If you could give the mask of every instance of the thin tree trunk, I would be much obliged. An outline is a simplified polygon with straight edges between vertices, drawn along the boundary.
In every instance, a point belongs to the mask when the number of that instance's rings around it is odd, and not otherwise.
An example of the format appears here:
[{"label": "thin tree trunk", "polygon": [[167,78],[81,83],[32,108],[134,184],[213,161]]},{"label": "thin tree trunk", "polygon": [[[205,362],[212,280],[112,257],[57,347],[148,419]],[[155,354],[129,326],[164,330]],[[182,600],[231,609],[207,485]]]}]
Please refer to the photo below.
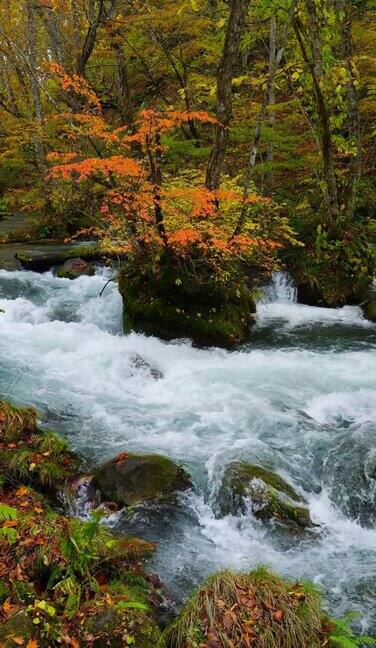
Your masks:
[{"label": "thin tree trunk", "polygon": [[215,190],[220,187],[221,175],[224,157],[228,141],[229,127],[232,117],[232,83],[240,50],[241,38],[244,29],[249,0],[232,0],[226,35],[221,62],[219,66],[217,77],[217,106],[216,111],[218,123],[206,175],[206,187],[210,190]]},{"label": "thin tree trunk", "polygon": [[[273,77],[273,70],[275,65],[276,53],[276,29],[277,29],[275,16],[273,16],[270,21],[269,71],[269,77]],[[273,141],[270,137],[269,140],[267,154],[267,162],[268,168],[266,182],[268,194],[271,194],[273,190],[273,171],[272,167],[274,159],[274,146]],[[274,77],[272,81],[269,85],[268,100],[269,113],[268,122],[271,134],[273,132],[275,125],[275,90]]]},{"label": "thin tree trunk", "polygon": [[347,98],[348,107],[347,124],[347,137],[349,145],[352,150],[349,157],[349,172],[346,178],[346,183],[342,190],[341,203],[341,207],[348,216],[352,216],[355,206],[356,194],[359,181],[361,174],[361,142],[360,129],[359,106],[359,98],[356,83],[356,74],[353,64],[353,51],[352,28],[350,12],[347,5],[346,0],[337,0],[336,5],[336,9],[343,14],[342,33],[342,57],[348,73]]},{"label": "thin tree trunk", "polygon": [[[29,80],[30,84],[33,108],[33,115],[37,124],[37,128],[41,130],[44,122],[44,117],[41,99],[40,88],[37,77],[38,73],[37,33],[36,22],[36,12],[33,0],[26,0],[27,29]],[[36,155],[36,160],[37,166],[41,174],[44,174],[46,169],[45,162],[45,155],[43,143],[39,133],[37,132],[34,138],[34,144]]]},{"label": "thin tree trunk", "polygon": [[284,54],[288,36],[293,21],[297,0],[293,0],[283,30],[280,44],[269,70],[267,85],[263,94],[256,126],[254,139],[251,148],[244,182],[243,195],[243,203],[239,219],[234,231],[233,236],[239,235],[247,219],[249,208],[247,202],[251,192],[251,185],[259,147],[261,141],[263,125],[266,115],[268,103],[270,99],[271,93],[274,87],[275,77],[282,60]]},{"label": "thin tree trunk", "polygon": [[320,123],[320,143],[323,161],[324,175],[327,191],[328,215],[328,225],[331,236],[336,236],[338,231],[340,211],[339,206],[337,182],[335,168],[335,160],[333,138],[330,120],[330,115],[329,111],[322,88],[323,73],[322,56],[322,46],[320,32],[320,25],[316,9],[315,0],[305,0],[306,7],[309,20],[309,27],[312,46],[312,59],[308,53],[304,41],[302,26],[298,17],[295,18],[294,23],[295,34],[302,53],[303,58],[309,68],[313,82],[318,116]]}]

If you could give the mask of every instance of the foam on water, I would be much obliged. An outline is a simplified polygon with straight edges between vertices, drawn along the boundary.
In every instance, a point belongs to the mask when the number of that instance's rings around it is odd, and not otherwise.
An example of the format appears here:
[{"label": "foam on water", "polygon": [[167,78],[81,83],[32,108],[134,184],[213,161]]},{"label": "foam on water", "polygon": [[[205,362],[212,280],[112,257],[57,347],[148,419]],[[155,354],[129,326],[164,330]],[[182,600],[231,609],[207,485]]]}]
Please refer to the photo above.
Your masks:
[{"label": "foam on water", "polygon": [[[167,343],[137,334],[121,335],[121,300],[114,282],[109,284],[101,298],[99,294],[111,275],[109,270],[99,270],[95,277],[82,277],[74,282],[58,279],[51,274],[0,271],[0,340],[0,387],[4,391],[16,376],[11,397],[40,406],[45,421],[69,436],[73,445],[95,464],[125,449],[152,452],[162,452],[183,463],[193,476],[196,491],[184,496],[180,509],[162,519],[156,515],[153,522],[140,510],[132,523],[117,516],[108,522],[130,530],[129,525],[160,543],[153,563],[175,592],[186,593],[210,571],[228,566],[246,569],[262,561],[294,578],[309,577],[324,586],[335,609],[362,608],[369,625],[376,627],[374,605],[359,592],[360,584],[376,575],[376,532],[349,518],[332,500],[322,476],[326,458],[344,437],[357,442],[358,427],[367,443],[373,438],[376,410],[375,329],[356,308],[320,309],[296,304],[296,290],[286,276],[278,275],[258,305],[258,322],[249,344],[234,352],[196,349],[187,341]],[[225,464],[240,457],[274,468],[308,499],[313,519],[321,526],[309,537],[290,537],[266,528],[250,515],[217,518],[215,504]],[[315,343],[317,327],[322,329],[330,342],[325,350]]]}]

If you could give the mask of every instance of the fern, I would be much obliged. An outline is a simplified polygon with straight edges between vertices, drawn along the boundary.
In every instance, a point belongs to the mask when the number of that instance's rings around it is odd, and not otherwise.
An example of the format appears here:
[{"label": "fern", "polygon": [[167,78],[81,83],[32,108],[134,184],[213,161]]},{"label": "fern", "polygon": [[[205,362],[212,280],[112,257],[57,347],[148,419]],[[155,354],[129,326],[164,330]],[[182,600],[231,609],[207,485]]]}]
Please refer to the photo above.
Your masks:
[{"label": "fern", "polygon": [[333,619],[332,621],[334,628],[330,637],[331,643],[340,648],[354,648],[370,646],[376,646],[376,637],[364,636],[356,636],[353,631],[350,624],[354,620],[359,617],[359,614],[355,612],[349,612],[341,619]]},{"label": "fern", "polygon": [[12,521],[17,519],[18,515],[18,514],[17,510],[3,503],[0,503],[0,522]]}]

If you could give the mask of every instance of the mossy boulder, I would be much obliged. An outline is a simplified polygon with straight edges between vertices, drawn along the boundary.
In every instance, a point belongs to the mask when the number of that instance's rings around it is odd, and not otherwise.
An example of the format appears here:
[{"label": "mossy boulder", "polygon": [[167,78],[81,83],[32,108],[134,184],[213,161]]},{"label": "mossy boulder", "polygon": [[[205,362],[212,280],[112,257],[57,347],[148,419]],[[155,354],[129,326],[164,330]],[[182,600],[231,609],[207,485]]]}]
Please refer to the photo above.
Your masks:
[{"label": "mossy boulder", "polygon": [[260,568],[248,574],[226,572],[215,574],[197,591],[165,635],[170,648],[196,648],[202,646],[217,648],[224,646],[233,646],[237,648],[247,648],[251,646],[263,648],[321,648],[329,645],[330,625],[322,606],[321,594],[312,585],[289,581],[284,579],[264,568]]},{"label": "mossy boulder", "polygon": [[369,299],[362,307],[363,313],[365,318],[373,322],[376,322],[376,295],[375,295]]},{"label": "mossy boulder", "polygon": [[113,502],[121,506],[133,506],[145,501],[169,498],[179,491],[185,490],[191,486],[191,481],[189,476],[184,470],[169,459],[159,455],[141,455],[122,453],[117,457],[107,462],[94,471],[93,486],[98,489],[104,501]]},{"label": "mossy boulder", "polygon": [[262,520],[270,520],[274,519],[288,524],[292,524],[302,528],[312,526],[309,510],[300,496],[288,483],[275,473],[259,466],[250,464],[244,461],[230,463],[225,470],[220,495],[220,509],[222,514],[239,513],[245,513],[250,509],[254,516]]},{"label": "mossy boulder", "polygon": [[123,301],[123,315],[124,331],[127,333],[133,330],[165,339],[191,338],[195,344],[202,346],[219,346],[229,348],[245,340],[249,333],[250,327],[254,324],[256,309],[254,295],[247,287],[244,279],[224,285],[209,274],[202,283],[196,283],[180,269],[176,270],[167,266],[157,277],[140,274],[130,276],[128,266],[123,265],[119,275],[119,288]]},{"label": "mossy boulder", "polygon": [[37,245],[32,249],[17,252],[16,257],[23,268],[37,272],[43,272],[56,265],[63,264],[68,260],[75,259],[85,260],[86,262],[99,260],[103,255],[97,243],[83,245]]},{"label": "mossy boulder", "polygon": [[0,623],[0,646],[7,648],[13,648],[17,645],[21,645],[19,641],[15,642],[15,638],[23,640],[22,645],[26,646],[30,640],[32,640],[35,636],[35,626],[34,626],[31,618],[22,610],[8,619],[2,619]]},{"label": "mossy boulder", "polygon": [[93,276],[95,273],[95,269],[93,265],[84,260],[80,258],[74,258],[66,261],[62,266],[57,269],[56,274],[57,277],[62,278],[73,280],[81,276]]},{"label": "mossy boulder", "polygon": [[160,629],[153,618],[147,605],[136,600],[130,600],[126,598],[114,597],[111,605],[104,599],[95,601],[82,610],[86,618],[83,629],[83,639],[88,640],[93,648],[101,648],[106,645],[112,648],[122,648],[128,645],[133,645],[139,648],[163,648],[164,644]]}]

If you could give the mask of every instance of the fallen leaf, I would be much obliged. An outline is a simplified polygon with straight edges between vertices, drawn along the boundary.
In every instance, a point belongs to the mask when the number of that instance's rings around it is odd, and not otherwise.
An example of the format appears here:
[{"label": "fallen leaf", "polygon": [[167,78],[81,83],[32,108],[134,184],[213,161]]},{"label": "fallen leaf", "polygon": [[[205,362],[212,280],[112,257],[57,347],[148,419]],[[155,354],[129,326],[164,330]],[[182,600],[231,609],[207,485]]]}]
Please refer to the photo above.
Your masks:
[{"label": "fallen leaf", "polygon": [[282,610],[275,610],[277,611],[273,612],[273,618],[278,621],[282,621],[284,617],[284,614]]},{"label": "fallen leaf", "polygon": [[13,641],[18,645],[23,645],[25,642],[25,640],[21,637],[13,637]]},{"label": "fallen leaf", "polygon": [[80,648],[80,645],[77,639],[75,638],[71,638],[70,645],[74,648]]},{"label": "fallen leaf", "polygon": [[26,648],[38,648],[38,644],[36,640],[30,639],[27,644]]},{"label": "fallen leaf", "polygon": [[28,488],[27,488],[23,486],[17,489],[19,490],[16,491],[16,495],[20,497],[22,497],[28,494],[29,492]]},{"label": "fallen leaf", "polygon": [[9,528],[16,527],[19,523],[19,521],[17,520],[6,520],[8,521],[4,522],[3,527]]},{"label": "fallen leaf", "polygon": [[44,509],[40,507],[34,507],[34,511],[40,514],[41,513],[43,513]]}]

